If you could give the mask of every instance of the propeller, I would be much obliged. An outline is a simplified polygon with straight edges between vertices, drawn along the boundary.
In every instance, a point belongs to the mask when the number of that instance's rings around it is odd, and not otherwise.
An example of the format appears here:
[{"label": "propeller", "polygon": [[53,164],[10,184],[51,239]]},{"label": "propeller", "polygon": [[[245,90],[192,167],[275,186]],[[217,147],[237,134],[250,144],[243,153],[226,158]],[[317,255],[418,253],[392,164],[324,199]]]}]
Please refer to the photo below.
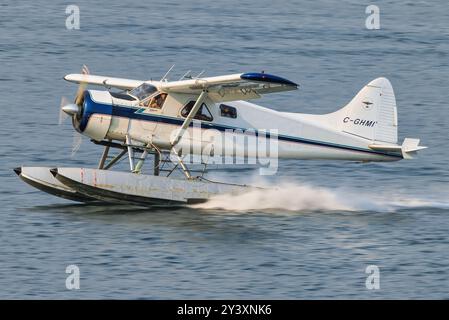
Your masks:
[{"label": "propeller", "polygon": [[[81,113],[81,107],[83,102],[84,96],[84,92],[87,86],[87,82],[81,81],[78,88],[75,98],[74,103],[70,103],[66,97],[62,97],[61,100],[59,114],[59,126],[69,117],[73,118]],[[73,157],[79,149],[81,145],[82,141],[82,135],[75,131],[74,132],[71,157]],[[87,66],[83,64],[81,73],[84,75],[88,75],[90,72]]]},{"label": "propeller", "polygon": [[[75,98],[74,103],[70,103],[66,97],[62,97],[60,106],[59,119],[59,124],[62,124],[66,120],[68,116],[72,117],[77,114],[81,111],[80,107],[83,101],[84,96],[84,92],[87,86],[87,82],[81,81],[78,88]],[[90,74],[88,67],[86,65],[82,65],[82,75],[86,75]]]}]

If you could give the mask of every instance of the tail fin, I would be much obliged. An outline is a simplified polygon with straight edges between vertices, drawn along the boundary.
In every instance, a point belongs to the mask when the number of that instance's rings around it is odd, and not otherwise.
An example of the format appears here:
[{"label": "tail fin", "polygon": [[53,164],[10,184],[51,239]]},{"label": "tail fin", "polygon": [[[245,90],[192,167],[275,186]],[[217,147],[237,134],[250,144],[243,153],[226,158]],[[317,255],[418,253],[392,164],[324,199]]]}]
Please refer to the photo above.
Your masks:
[{"label": "tail fin", "polygon": [[345,107],[338,111],[343,123],[343,131],[348,133],[368,139],[374,142],[379,142],[397,144],[397,110],[395,97],[393,89],[388,79],[384,78],[377,78],[365,86]]}]

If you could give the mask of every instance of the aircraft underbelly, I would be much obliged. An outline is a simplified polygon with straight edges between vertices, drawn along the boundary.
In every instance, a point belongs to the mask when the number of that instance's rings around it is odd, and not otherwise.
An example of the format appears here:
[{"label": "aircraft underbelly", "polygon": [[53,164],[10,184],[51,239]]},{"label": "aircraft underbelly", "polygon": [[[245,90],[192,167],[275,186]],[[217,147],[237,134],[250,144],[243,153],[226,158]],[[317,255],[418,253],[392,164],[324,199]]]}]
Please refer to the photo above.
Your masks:
[{"label": "aircraft underbelly", "polygon": [[279,158],[304,160],[313,159],[343,160],[362,161],[393,161],[398,160],[397,158],[380,154],[372,153],[364,151],[353,150],[342,147],[312,145],[305,143],[297,143],[279,142]]}]

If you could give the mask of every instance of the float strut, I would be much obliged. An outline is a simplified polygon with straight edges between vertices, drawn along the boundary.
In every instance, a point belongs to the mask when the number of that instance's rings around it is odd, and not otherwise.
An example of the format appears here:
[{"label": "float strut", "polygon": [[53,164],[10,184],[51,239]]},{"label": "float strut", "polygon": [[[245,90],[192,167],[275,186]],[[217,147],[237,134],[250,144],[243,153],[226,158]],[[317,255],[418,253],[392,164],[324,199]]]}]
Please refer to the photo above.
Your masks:
[{"label": "float strut", "polygon": [[161,161],[159,152],[156,151],[154,155],[154,159],[153,172],[154,176],[159,176],[160,170],[159,171]]},{"label": "float strut", "polygon": [[134,156],[134,152],[132,147],[131,144],[131,140],[129,135],[127,133],[126,138],[126,142],[127,146],[128,154],[130,169],[133,173],[134,169],[134,164],[133,160]]},{"label": "float strut", "polygon": [[107,159],[110,148],[110,146],[105,146],[103,153],[98,166],[98,169],[103,169],[105,164],[106,159]]},{"label": "float strut", "polygon": [[123,150],[122,150],[120,154],[119,154],[110,161],[104,168],[104,170],[108,170],[110,168],[118,161],[127,153],[127,150],[125,149]]},{"label": "float strut", "polygon": [[150,145],[149,143],[144,150],[140,158],[133,171],[135,173],[140,173],[141,169],[148,154],[148,149]]}]

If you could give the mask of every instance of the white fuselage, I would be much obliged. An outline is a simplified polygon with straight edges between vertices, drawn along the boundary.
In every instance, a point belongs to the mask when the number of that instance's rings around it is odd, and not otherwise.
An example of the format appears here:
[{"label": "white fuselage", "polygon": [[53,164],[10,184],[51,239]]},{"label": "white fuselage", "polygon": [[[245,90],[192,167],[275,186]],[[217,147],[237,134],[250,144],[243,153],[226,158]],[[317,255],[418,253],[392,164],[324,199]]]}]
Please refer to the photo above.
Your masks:
[{"label": "white fuselage", "polygon": [[[192,126],[188,128],[178,146],[185,148],[191,153],[208,152],[216,156],[242,155],[249,156],[263,156],[254,146],[253,141],[259,146],[276,139],[276,150],[268,148],[267,156],[294,159],[322,159],[364,161],[393,161],[403,159],[400,154],[378,152],[368,147],[373,141],[349,132],[345,128],[345,124],[351,115],[342,109],[334,113],[325,115],[315,115],[280,112],[243,101],[218,103],[206,98],[205,103],[213,121],[203,121],[195,120]],[[180,127],[185,119],[180,112],[189,101],[195,100],[194,96],[187,94],[169,94],[161,110],[138,106],[136,102],[114,98],[106,91],[97,91],[89,90],[93,104],[112,105],[113,111],[109,114],[95,113],[98,108],[94,108],[83,133],[96,140],[109,139],[124,142],[127,136],[136,144],[145,145],[151,143],[162,149],[170,149],[173,136]],[[222,116],[221,105],[235,108],[236,118]],[[270,138],[266,137],[265,132],[271,132]],[[352,119],[358,122],[364,119]]]}]

